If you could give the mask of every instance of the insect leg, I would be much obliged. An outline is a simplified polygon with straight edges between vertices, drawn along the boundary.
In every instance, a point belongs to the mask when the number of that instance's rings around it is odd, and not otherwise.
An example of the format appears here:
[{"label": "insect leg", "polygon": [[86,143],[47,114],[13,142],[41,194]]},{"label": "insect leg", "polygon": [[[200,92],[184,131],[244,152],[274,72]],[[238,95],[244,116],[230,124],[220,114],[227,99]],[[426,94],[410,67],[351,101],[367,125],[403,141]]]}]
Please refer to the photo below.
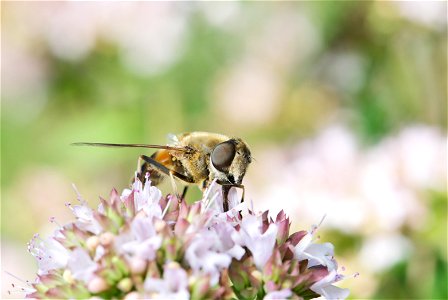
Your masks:
[{"label": "insect leg", "polygon": [[226,212],[230,209],[229,208],[228,194],[232,186],[230,185],[222,185],[223,201],[223,211]]},{"label": "insect leg", "polygon": [[181,199],[177,193],[177,187],[175,186],[174,177],[175,177],[180,180],[189,183],[194,183],[194,179],[190,177],[170,169],[165,166],[152,158],[145,155],[141,155],[140,158],[153,167],[158,171],[168,176],[172,179],[173,188],[175,192],[179,199]]},{"label": "insect leg", "polygon": [[184,186],[184,187],[181,198],[184,199],[186,195],[188,188],[188,186]]},{"label": "insect leg", "polygon": [[243,189],[242,194],[241,203],[245,202],[244,201],[245,195],[245,189],[244,185],[240,184],[221,184],[223,189],[223,205],[224,211],[227,211],[229,207],[227,206],[229,205],[228,200],[228,195],[230,188],[234,187]]},{"label": "insect leg", "polygon": [[170,173],[175,177],[180,180],[189,183],[194,183],[194,179],[189,176],[180,173],[173,170],[171,170],[162,164],[152,158],[145,155],[141,155],[140,158],[157,169],[159,171],[165,174],[166,175],[170,176]]}]

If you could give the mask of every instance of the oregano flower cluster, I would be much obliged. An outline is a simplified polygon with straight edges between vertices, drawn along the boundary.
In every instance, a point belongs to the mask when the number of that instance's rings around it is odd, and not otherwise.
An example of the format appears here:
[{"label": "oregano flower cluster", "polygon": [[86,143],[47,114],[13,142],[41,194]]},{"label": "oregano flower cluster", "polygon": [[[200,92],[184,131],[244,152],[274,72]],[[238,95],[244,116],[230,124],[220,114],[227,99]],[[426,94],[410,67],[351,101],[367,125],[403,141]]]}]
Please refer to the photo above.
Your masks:
[{"label": "oregano flower cluster", "polygon": [[85,200],[79,195],[77,205],[67,204],[76,217],[75,221],[63,226],[58,226],[53,235],[45,239],[36,234],[28,245],[30,253],[36,258],[38,264],[37,279],[25,289],[27,298],[49,298],[160,299],[309,299],[323,296],[329,299],[345,299],[350,291],[332,285],[345,277],[338,273],[333,244],[328,243],[318,244],[313,241],[317,226],[313,226],[310,230],[290,233],[290,219],[282,210],[274,217],[270,217],[268,211],[258,213],[239,202],[236,191],[232,189],[229,194],[230,210],[223,213],[221,189],[217,183],[212,184],[200,201],[189,204],[173,195],[163,196],[160,190],[152,185],[148,179],[143,185],[137,178],[130,189],[126,189],[120,194],[113,189],[108,200],[102,199],[97,209],[90,208]]}]

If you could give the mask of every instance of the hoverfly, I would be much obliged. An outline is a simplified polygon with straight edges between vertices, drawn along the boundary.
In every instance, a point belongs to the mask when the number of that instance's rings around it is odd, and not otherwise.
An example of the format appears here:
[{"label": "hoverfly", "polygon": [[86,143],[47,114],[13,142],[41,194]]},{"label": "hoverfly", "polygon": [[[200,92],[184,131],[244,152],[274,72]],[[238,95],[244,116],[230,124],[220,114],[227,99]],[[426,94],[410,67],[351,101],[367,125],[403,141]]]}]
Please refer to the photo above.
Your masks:
[{"label": "hoverfly", "polygon": [[242,201],[244,201],[244,187],[242,183],[243,178],[252,159],[250,150],[246,143],[240,138],[231,138],[221,134],[205,132],[189,132],[172,136],[172,143],[168,145],[132,144],[88,143],[75,143],[72,145],[100,146],[109,147],[127,147],[150,148],[160,149],[150,156],[141,155],[138,162],[143,161],[139,166],[139,171],[137,175],[143,183],[148,171],[153,185],[157,186],[168,176],[172,178],[176,178],[187,184],[181,197],[184,198],[187,190],[188,185],[197,185],[203,192],[215,180],[222,186],[223,198],[223,210],[228,211],[229,207],[228,198],[228,194],[231,187],[243,188]]}]

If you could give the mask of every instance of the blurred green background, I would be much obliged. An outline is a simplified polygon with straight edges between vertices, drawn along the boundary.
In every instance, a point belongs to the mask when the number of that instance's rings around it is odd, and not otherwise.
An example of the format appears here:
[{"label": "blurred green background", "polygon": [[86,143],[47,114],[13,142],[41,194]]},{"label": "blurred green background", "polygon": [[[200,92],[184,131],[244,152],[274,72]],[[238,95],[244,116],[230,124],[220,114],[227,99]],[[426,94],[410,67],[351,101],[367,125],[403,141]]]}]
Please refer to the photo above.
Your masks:
[{"label": "blurred green background", "polygon": [[[256,160],[246,177],[247,193],[259,209],[274,208],[276,202],[281,203],[290,216],[296,229],[307,228],[327,214],[321,233],[322,241],[335,243],[337,257],[348,273],[361,272],[361,277],[341,282],[341,286],[351,288],[351,298],[400,298],[447,299],[447,194],[446,190],[447,68],[447,2],[364,2],[285,2],[277,3],[233,2],[176,3],[96,2],[3,2],[1,13],[2,64],[1,121],[1,206],[2,269],[31,280],[36,267],[24,244],[36,233],[54,230],[48,219],[53,216],[62,224],[72,219],[63,203],[75,201],[72,182],[94,206],[99,195],[106,197],[113,186],[120,190],[128,186],[141,150],[70,147],[70,143],[79,141],[166,144],[166,134],[190,131],[207,131],[242,137],[251,147]],[[7,295],[11,278],[2,274],[2,297],[16,297],[20,294]],[[191,201],[199,199],[200,193],[196,190],[189,195]]]}]

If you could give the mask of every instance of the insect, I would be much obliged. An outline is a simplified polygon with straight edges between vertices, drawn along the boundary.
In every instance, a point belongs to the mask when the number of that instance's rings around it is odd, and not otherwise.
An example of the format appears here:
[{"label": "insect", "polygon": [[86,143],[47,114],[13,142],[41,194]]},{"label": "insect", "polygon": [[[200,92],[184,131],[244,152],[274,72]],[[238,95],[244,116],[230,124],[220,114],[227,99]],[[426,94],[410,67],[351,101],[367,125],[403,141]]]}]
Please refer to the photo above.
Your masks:
[{"label": "insect", "polygon": [[91,143],[75,143],[72,145],[114,147],[127,147],[150,148],[160,149],[150,156],[140,155],[138,176],[140,181],[144,182],[145,175],[149,171],[151,183],[157,186],[167,177],[176,178],[187,184],[182,194],[181,198],[185,197],[188,185],[197,185],[203,192],[215,180],[222,186],[223,196],[223,211],[229,211],[228,195],[230,188],[234,187],[241,188],[243,192],[241,201],[244,201],[244,195],[245,191],[242,182],[248,167],[252,160],[251,153],[247,144],[241,138],[231,138],[221,134],[205,132],[188,132],[171,136],[172,143],[167,145],[133,144]]}]

